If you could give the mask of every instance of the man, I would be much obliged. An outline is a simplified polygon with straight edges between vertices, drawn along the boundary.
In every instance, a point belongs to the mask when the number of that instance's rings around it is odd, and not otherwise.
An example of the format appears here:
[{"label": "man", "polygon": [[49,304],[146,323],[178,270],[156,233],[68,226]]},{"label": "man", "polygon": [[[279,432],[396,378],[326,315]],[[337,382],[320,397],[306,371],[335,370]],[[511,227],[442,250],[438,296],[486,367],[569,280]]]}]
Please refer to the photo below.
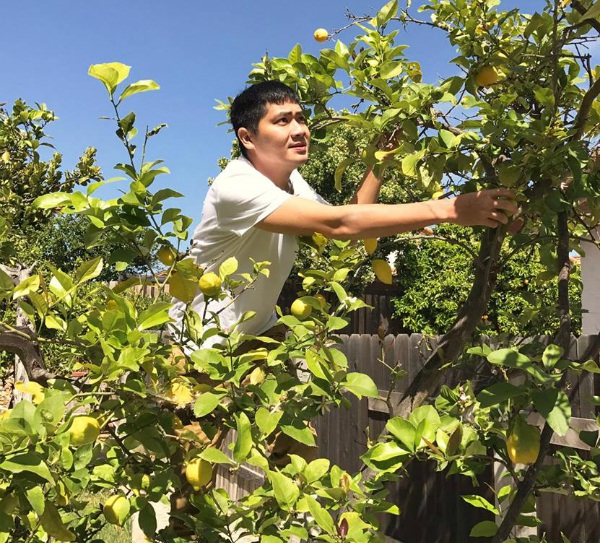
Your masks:
[{"label": "man", "polygon": [[[356,239],[384,237],[442,222],[450,222],[466,226],[480,225],[494,227],[505,223],[516,210],[513,193],[505,189],[496,189],[461,195],[455,198],[414,203],[389,205],[377,204],[381,182],[369,169],[350,203],[342,206],[329,206],[302,178],[296,169],[308,160],[310,135],[298,97],[289,87],[278,81],[267,81],[250,86],[236,97],[231,106],[230,117],[243,156],[231,162],[215,180],[208,192],[203,209],[202,219],[193,236],[191,254],[206,271],[216,271],[223,261],[233,256],[239,261],[239,272],[252,273],[253,262],[271,261],[269,277],[260,276],[254,285],[233,300],[205,300],[200,293],[191,305],[201,316],[208,301],[208,312],[219,312],[220,325],[227,331],[247,311],[255,312],[254,317],[238,325],[238,331],[259,336],[273,327],[277,320],[274,310],[277,299],[291,270],[298,246],[296,237],[320,232],[329,238]],[[207,344],[217,343],[219,339],[216,335]]]}]

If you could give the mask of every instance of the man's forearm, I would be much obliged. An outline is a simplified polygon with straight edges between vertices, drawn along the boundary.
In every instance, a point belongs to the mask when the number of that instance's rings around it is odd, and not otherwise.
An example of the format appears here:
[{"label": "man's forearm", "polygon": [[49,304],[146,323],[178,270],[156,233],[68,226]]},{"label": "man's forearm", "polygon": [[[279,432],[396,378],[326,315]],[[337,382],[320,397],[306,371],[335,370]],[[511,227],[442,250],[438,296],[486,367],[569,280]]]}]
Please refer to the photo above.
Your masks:
[{"label": "man's forearm", "polygon": [[379,196],[382,181],[375,175],[371,166],[369,166],[366,171],[354,195],[348,203],[351,204],[368,204],[377,203]]}]

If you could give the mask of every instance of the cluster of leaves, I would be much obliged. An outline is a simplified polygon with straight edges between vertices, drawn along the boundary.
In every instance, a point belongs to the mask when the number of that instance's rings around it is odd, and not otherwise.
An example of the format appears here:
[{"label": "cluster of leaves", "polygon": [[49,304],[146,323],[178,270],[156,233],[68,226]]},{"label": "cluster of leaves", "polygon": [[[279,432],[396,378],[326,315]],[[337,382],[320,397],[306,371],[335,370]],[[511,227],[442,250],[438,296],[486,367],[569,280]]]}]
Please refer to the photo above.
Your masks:
[{"label": "cluster of leaves", "polygon": [[[440,336],[449,327],[468,295],[476,264],[472,256],[477,245],[473,231],[454,225],[440,225],[432,231],[400,239],[391,246],[398,251],[396,284],[402,295],[394,300],[394,315],[401,320],[403,328],[409,332]],[[505,337],[518,336],[529,337],[540,334],[552,334],[558,327],[557,285],[539,276],[547,269],[540,260],[537,246],[512,254],[507,246],[501,256],[505,263],[499,272],[496,288],[492,294],[486,314],[482,317],[480,332],[487,335]],[[578,335],[581,329],[581,288],[579,262],[574,259],[570,287],[570,297],[574,315],[573,334]]]}]

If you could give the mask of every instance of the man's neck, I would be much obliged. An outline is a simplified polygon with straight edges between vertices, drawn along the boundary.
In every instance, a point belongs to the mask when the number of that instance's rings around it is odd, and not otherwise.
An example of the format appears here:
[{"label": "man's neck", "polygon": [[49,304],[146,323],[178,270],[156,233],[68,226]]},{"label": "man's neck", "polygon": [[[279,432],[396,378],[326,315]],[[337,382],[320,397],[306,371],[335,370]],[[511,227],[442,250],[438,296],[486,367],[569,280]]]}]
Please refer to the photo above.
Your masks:
[{"label": "man's neck", "polygon": [[283,190],[289,191],[290,186],[290,177],[293,170],[288,168],[282,169],[267,165],[250,157],[248,157],[249,162],[253,165],[255,169],[273,182],[277,186]]}]

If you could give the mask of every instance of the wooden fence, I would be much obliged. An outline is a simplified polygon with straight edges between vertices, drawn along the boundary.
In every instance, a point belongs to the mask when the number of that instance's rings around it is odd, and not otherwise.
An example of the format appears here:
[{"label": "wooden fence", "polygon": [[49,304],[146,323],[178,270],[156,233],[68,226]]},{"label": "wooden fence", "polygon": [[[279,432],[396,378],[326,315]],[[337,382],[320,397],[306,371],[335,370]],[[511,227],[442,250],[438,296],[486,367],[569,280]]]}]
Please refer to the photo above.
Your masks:
[{"label": "wooden fence", "polygon": [[[482,494],[493,503],[496,478],[491,468],[480,476],[477,489],[473,487],[469,478],[456,475],[449,477],[442,473],[435,472],[433,465],[425,462],[412,462],[405,476],[389,488],[390,492],[389,500],[397,504],[402,512],[399,517],[392,516],[382,519],[383,530],[390,539],[408,543],[480,543],[485,539],[469,537],[470,529],[481,520],[494,520],[493,516],[464,502],[461,496],[467,494]],[[361,335],[342,336],[343,342],[340,348],[346,354],[350,369],[369,374],[382,392],[390,389],[390,370],[378,360],[383,359],[388,366],[400,365],[407,373],[395,386],[396,394],[401,394],[423,365],[427,356],[436,345],[436,340],[416,334],[410,335],[387,336],[381,344],[377,335]],[[364,399],[360,401],[353,399],[350,408],[333,410],[315,422],[318,434],[319,454],[351,472],[360,469],[360,455],[365,452],[368,437],[375,439],[383,429],[388,418],[385,402]],[[572,543],[597,543],[600,539],[600,507],[594,502],[582,502],[568,496],[543,494],[537,498],[537,515],[543,522],[538,529],[539,535],[547,531],[549,543],[562,543],[560,532],[564,533]],[[574,374],[569,376],[570,385],[579,387],[573,399],[573,426],[588,424],[595,427],[596,409],[590,398],[600,392],[600,380],[595,380],[593,374],[587,374],[581,380]],[[261,483],[260,474],[242,470],[238,481],[231,479],[223,472],[216,483],[225,488],[234,496],[241,496],[245,490],[251,490]],[[486,379],[474,365],[448,374],[445,379],[448,386],[462,379]],[[583,336],[572,341],[570,357],[580,356],[595,337]],[[552,440],[558,445],[568,443],[584,449],[585,445],[577,443],[576,435]]]}]

